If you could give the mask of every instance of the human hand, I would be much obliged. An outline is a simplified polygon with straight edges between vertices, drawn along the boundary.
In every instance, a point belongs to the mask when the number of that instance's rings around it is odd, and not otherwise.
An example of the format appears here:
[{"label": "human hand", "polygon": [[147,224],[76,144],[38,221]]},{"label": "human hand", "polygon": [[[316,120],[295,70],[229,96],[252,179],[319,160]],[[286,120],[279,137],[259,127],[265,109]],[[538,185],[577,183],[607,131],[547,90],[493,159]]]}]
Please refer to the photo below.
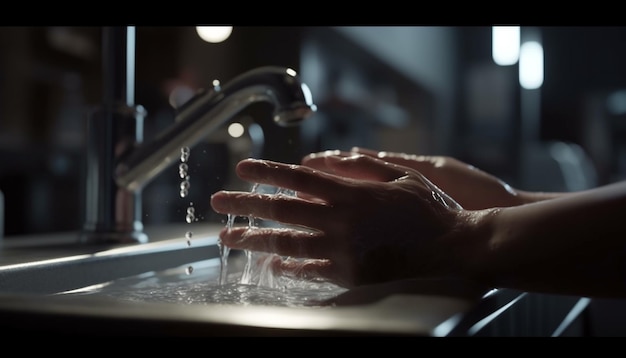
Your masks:
[{"label": "human hand", "polygon": [[219,233],[222,243],[231,248],[274,253],[278,255],[272,263],[273,272],[307,280],[326,280],[347,288],[356,286],[417,277],[442,278],[460,271],[457,257],[462,254],[458,248],[468,246],[450,242],[453,235],[467,229],[472,223],[466,211],[416,170],[367,155],[342,156],[325,155],[315,159],[316,167],[324,167],[323,171],[310,166],[286,164],[264,160],[248,159],[238,162],[236,173],[242,180],[295,190],[296,196],[287,196],[229,191],[220,191],[211,196],[211,205],[217,213],[255,217],[287,224],[287,227],[241,227],[225,228]]},{"label": "human hand", "polygon": [[515,190],[502,180],[473,166],[451,157],[443,156],[430,156],[371,150],[363,148],[356,147],[349,151],[340,151],[336,150],[313,153],[303,158],[302,165],[332,173],[332,169],[327,167],[324,158],[328,156],[351,156],[358,154],[379,158],[385,161],[417,170],[461,205],[464,209],[475,210],[493,207],[505,207],[522,204],[523,200],[520,196],[520,191]]}]

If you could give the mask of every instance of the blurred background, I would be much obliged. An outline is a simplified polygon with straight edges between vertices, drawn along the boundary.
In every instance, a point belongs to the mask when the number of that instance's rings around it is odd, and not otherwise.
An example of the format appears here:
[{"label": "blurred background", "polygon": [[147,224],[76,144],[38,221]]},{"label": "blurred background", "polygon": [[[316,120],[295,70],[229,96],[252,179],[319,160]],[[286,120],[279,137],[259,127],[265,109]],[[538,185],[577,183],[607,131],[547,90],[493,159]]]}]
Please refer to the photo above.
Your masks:
[{"label": "blurred background", "polygon": [[[194,26],[136,27],[135,103],[147,109],[143,141],[148,141],[174,122],[175,110],[171,103],[183,101],[216,79],[224,83],[247,70],[266,65],[290,67],[298,71],[311,90],[319,111],[296,128],[281,128],[272,124],[270,107],[262,103],[251,105],[224,127],[192,148],[189,161],[191,188],[185,200],[180,199],[178,167],[173,166],[143,188],[143,225],[182,223],[190,200],[196,209],[196,217],[205,221],[224,221],[210,210],[209,196],[218,189],[248,188],[232,174],[236,162],[250,156],[296,163],[308,152],[357,146],[419,154],[451,155],[489,172],[524,190],[573,191],[626,179],[626,27],[544,27],[440,26],[393,27],[381,26],[351,27],[235,27],[222,42],[206,42]],[[86,118],[103,102],[102,27],[0,27],[0,191],[4,197],[4,236],[14,236],[80,230],[84,222]],[[592,311],[597,335],[626,335],[626,310],[620,302],[593,300]],[[538,304],[541,313],[550,309]],[[523,311],[520,321],[529,321]]]},{"label": "blurred background", "polygon": [[[298,71],[311,90],[319,111],[297,128],[280,128],[271,123],[270,108],[261,103],[244,110],[234,121],[243,125],[243,134],[229,134],[228,125],[192,149],[190,197],[203,220],[221,220],[210,211],[209,196],[216,190],[243,186],[232,173],[238,159],[253,156],[296,163],[306,153],[328,149],[348,149],[355,145],[383,150],[454,156],[496,175],[519,188],[537,190],[576,190],[623,179],[626,175],[626,68],[626,27],[520,27],[516,40],[503,41],[514,53],[498,58],[496,44],[498,37],[491,26],[449,27],[245,27],[234,27],[228,38],[215,44],[202,39],[194,26],[136,27],[135,103],[146,107],[144,142],[175,121],[171,98],[185,98],[217,79],[224,83],[247,70],[266,65],[291,67]],[[83,222],[86,117],[102,102],[102,27],[1,27],[0,32],[0,188],[5,198],[5,236],[81,229]],[[143,189],[143,224],[182,222],[189,200],[180,200],[178,171],[174,165]],[[521,78],[526,69],[530,77]]]}]

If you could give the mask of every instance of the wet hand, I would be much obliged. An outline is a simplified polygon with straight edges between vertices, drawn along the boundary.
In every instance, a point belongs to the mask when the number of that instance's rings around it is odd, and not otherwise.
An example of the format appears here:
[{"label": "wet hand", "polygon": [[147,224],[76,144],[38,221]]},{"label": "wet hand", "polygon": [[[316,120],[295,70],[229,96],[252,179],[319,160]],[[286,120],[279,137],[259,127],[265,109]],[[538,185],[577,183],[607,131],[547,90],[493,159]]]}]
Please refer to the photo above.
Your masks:
[{"label": "wet hand", "polygon": [[272,264],[274,273],[312,280],[324,280],[348,287],[414,277],[444,277],[457,269],[454,251],[449,247],[448,234],[459,231],[467,221],[465,211],[453,200],[417,171],[409,167],[387,162],[368,155],[325,155],[316,160],[316,166],[284,164],[265,160],[247,159],[239,162],[235,171],[242,180],[295,190],[296,196],[276,195],[229,191],[219,191],[212,196],[211,204],[216,213],[251,216],[289,225],[281,228],[252,228],[242,227],[224,228],[220,234],[221,241],[230,248],[274,253],[278,255]]},{"label": "wet hand", "polygon": [[349,151],[328,151],[310,154],[302,159],[302,164],[319,170],[333,172],[326,166],[324,156],[351,156],[357,154],[367,155],[392,163],[412,168],[418,171],[458,202],[463,208],[474,210],[495,207],[504,207],[518,205],[522,203],[517,191],[498,178],[470,165],[451,157],[443,156],[430,156],[371,150],[363,148],[356,147]]}]

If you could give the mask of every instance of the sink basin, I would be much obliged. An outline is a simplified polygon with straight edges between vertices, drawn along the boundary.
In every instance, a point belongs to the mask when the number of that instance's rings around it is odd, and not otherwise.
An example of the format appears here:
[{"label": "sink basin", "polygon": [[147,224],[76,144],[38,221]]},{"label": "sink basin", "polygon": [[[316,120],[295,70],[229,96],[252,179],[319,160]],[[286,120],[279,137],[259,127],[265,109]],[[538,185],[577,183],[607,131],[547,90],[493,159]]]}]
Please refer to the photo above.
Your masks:
[{"label": "sink basin", "polygon": [[[217,281],[220,268],[220,251],[217,245],[217,234],[222,226],[210,224],[193,227],[194,237],[189,246],[183,235],[189,227],[176,225],[145,229],[151,239],[150,243],[111,247],[101,246],[76,245],[76,233],[14,238],[6,238],[0,253],[0,321],[14,332],[53,332],[57,334],[191,335],[377,335],[445,336],[449,334],[468,312],[480,301],[484,291],[463,282],[404,281],[337,292],[321,304],[292,306],[248,303],[224,303],[161,299],[155,294],[146,294],[146,286],[155,293],[165,292],[167,284],[176,283],[178,288],[204,281]],[[234,253],[229,264],[235,276],[243,268],[244,256]],[[131,293],[142,290],[143,299]],[[195,268],[192,274],[185,274],[189,267]],[[109,294],[114,291],[124,296]]]}]

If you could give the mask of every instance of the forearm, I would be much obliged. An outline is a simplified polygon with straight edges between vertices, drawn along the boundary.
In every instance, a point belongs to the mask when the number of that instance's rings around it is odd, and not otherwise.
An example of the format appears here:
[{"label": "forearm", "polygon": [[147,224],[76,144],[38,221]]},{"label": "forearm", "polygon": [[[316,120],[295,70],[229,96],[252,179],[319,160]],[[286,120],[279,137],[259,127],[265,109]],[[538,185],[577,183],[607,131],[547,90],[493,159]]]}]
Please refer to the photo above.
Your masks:
[{"label": "forearm", "polygon": [[535,203],[541,201],[560,198],[571,195],[575,194],[579,194],[581,192],[537,192],[514,189],[517,194],[518,200],[518,205],[525,204]]},{"label": "forearm", "polygon": [[476,279],[490,286],[534,291],[580,295],[615,297],[626,297],[626,223],[622,219],[626,211],[626,182],[577,193],[562,194],[557,199],[540,201],[530,204],[507,208],[484,210],[478,221],[477,237],[483,237],[468,259]]}]

